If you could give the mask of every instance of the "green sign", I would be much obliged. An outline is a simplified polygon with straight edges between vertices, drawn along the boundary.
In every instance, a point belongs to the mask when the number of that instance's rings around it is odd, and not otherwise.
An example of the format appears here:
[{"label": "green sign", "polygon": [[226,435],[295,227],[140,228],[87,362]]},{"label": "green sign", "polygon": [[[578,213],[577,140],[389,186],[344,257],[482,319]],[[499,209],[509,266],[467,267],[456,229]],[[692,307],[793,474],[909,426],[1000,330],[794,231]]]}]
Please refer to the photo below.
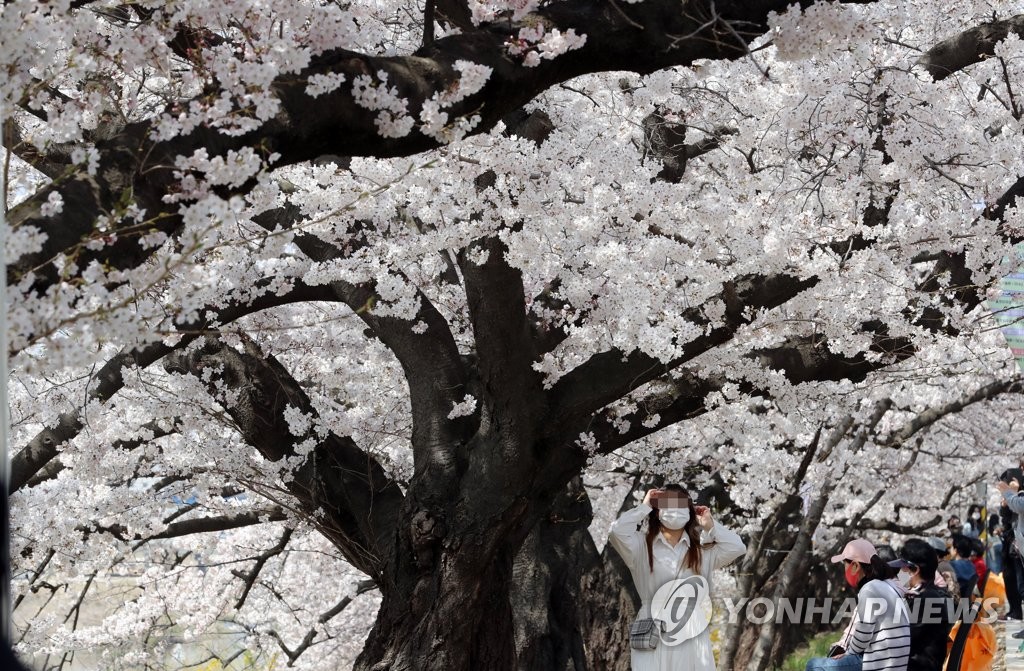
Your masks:
[{"label": "green sign", "polygon": [[[1009,274],[1001,279],[997,286],[997,294],[986,302],[986,306],[991,310],[1017,362],[1019,368],[1024,372],[1024,270]],[[1019,268],[1024,268],[1024,245],[1017,245],[1015,249]]]}]

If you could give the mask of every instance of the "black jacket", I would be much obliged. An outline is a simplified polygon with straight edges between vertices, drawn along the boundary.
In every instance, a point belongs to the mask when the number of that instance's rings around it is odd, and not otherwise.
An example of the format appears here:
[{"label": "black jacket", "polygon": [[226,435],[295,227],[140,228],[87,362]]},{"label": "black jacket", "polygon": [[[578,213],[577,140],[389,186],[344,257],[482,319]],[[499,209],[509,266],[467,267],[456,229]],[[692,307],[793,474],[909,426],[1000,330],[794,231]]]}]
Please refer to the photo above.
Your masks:
[{"label": "black jacket", "polygon": [[952,598],[947,591],[929,582],[918,591],[907,594],[908,609],[910,613],[910,654],[907,671],[941,671],[946,657],[948,636],[953,623],[952,618],[955,611]]},{"label": "black jacket", "polygon": [[1001,540],[1004,557],[1010,556],[1010,551],[1013,546],[1014,536],[1014,529],[1016,522],[1016,514],[1011,511],[1007,506],[1000,510],[999,515],[1000,524],[1002,528]]}]

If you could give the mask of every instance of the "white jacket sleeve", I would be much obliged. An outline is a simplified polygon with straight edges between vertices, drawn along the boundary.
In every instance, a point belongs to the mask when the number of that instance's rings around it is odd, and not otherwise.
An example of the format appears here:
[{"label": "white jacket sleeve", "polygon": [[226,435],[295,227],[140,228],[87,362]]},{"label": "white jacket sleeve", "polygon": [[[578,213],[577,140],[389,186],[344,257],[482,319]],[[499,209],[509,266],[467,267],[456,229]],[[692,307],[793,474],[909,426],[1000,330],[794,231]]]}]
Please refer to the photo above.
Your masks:
[{"label": "white jacket sleeve", "polygon": [[722,526],[716,521],[710,531],[702,531],[701,540],[702,544],[707,543],[714,543],[707,551],[711,555],[713,569],[719,569],[725,567],[746,553],[746,547],[739,535],[735,532]]},{"label": "white jacket sleeve", "polygon": [[653,508],[647,504],[641,502],[636,507],[623,513],[613,524],[609,536],[609,541],[629,567],[633,567],[637,559],[642,556],[642,543],[644,543],[644,532],[638,528],[641,522],[649,515]]}]

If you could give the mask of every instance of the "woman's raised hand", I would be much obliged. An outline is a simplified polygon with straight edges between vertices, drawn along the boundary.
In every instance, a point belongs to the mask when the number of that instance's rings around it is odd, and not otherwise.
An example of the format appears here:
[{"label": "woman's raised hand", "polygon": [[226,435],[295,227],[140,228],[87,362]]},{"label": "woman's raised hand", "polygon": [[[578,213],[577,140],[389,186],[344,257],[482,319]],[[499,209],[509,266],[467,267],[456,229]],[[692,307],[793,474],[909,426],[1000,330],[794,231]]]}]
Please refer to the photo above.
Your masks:
[{"label": "woman's raised hand", "polygon": [[711,514],[709,506],[695,506],[698,522],[705,531],[710,531],[714,525],[714,521]]},{"label": "woman's raised hand", "polygon": [[653,494],[658,491],[656,488],[653,488],[648,490],[643,500],[643,503],[649,506],[653,507],[652,498]]}]

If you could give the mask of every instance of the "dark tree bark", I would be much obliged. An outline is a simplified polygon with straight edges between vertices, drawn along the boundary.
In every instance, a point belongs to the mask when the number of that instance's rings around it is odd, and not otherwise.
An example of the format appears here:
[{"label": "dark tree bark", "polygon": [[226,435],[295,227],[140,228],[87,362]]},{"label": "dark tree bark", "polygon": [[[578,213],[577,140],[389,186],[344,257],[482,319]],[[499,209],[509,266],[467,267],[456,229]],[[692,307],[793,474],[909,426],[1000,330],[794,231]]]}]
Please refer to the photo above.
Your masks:
[{"label": "dark tree bark", "polygon": [[[592,669],[590,657],[622,663],[630,611],[620,610],[631,583],[621,561],[604,562],[587,530],[593,514],[578,476],[556,492],[544,492],[541,499],[502,494],[491,478],[478,477],[461,483],[463,495],[443,509],[428,509],[401,494],[383,475],[379,466],[346,437],[330,435],[320,440],[287,486],[309,516],[357,567],[375,577],[385,599],[357,668]],[[313,413],[307,397],[277,360],[262,355],[252,344],[242,353],[210,337],[196,351],[166,358],[168,370],[194,373],[216,371],[208,377],[211,392],[220,384],[243,392],[221,400],[247,441],[273,462],[294,455],[292,446],[310,436],[290,436],[282,414],[287,404]],[[472,449],[494,467],[505,447],[489,446],[477,439]],[[351,513],[357,510],[372,511],[369,519]]]},{"label": "dark tree bark", "polygon": [[[529,320],[520,273],[503,262],[501,242],[485,238],[472,244],[491,253],[480,267],[459,256],[475,339],[472,356],[461,355],[443,317],[424,299],[419,318],[429,325],[426,336],[412,332],[412,321],[378,317],[364,308],[376,297],[374,285],[337,282],[302,295],[270,298],[221,313],[218,324],[273,304],[297,300],[344,301],[397,357],[408,381],[412,410],[415,472],[405,491],[388,478],[380,464],[345,435],[320,437],[287,486],[299,505],[353,564],[375,578],[384,601],[356,668],[474,670],[624,668],[625,632],[636,601],[625,569],[608,548],[599,556],[587,530],[591,510],[578,480],[588,456],[574,445],[582,429],[594,432],[604,453],[704,411],[704,397],[722,384],[687,373],[673,377],[671,394],[639,411],[624,435],[613,428],[604,407],[648,383],[679,371],[698,355],[728,343],[754,309],[780,306],[819,281],[782,275],[749,277],[724,284],[718,297],[728,307],[722,323],[688,345],[682,357],[664,364],[639,353],[601,352],[562,378],[551,390],[545,390],[531,364],[562,336]],[[306,76],[331,72],[353,76],[384,69],[416,114],[425,99],[454,82],[453,63],[462,57],[493,66],[495,73],[482,92],[456,105],[451,115],[480,111],[483,131],[551,85],[582,73],[627,69],[642,73],[703,58],[734,58],[746,54],[746,41],[764,32],[768,11],[785,9],[786,2],[694,2],[651,0],[637,4],[569,0],[546,5],[533,20],[588,34],[587,46],[534,68],[520,68],[506,57],[507,21],[470,29],[459,3],[437,2],[438,19],[464,26],[464,33],[431,42],[413,56],[382,58],[339,50],[318,57],[302,76],[274,83],[283,103],[283,115],[253,134],[230,139],[206,128],[162,144],[150,141],[148,123],[134,124],[98,142],[101,178],[65,179],[59,187],[66,204],[62,215],[43,218],[37,206],[50,195],[47,188],[11,212],[12,223],[36,225],[49,234],[43,250],[10,266],[9,281],[34,272],[34,291],[45,292],[61,281],[46,262],[57,254],[72,252],[93,233],[95,218],[129,193],[172,235],[181,224],[178,214],[166,210],[161,198],[173,187],[172,158],[204,146],[212,156],[254,144],[282,154],[280,165],[308,161],[322,154],[392,156],[412,154],[438,145],[435,140],[416,131],[403,138],[380,138],[371,115],[341,90],[312,106],[304,92]],[[245,393],[221,400],[245,441],[273,462],[298,455],[295,446],[308,436],[291,436],[282,415],[286,403],[312,413],[312,402],[281,364],[250,346],[243,353],[210,338],[199,349],[167,359],[170,371],[218,371],[209,379]],[[861,325],[888,359],[836,356],[821,342],[793,342],[754,355],[792,380],[859,379],[913,352],[908,343],[893,341],[879,324]],[[42,433],[14,458],[12,490],[27,484],[83,426],[76,412]],[[994,35],[1016,28],[1014,23],[928,53],[926,65],[935,75],[960,68],[987,54]],[[161,345],[126,351],[102,369],[89,400],[107,401],[122,385],[125,365],[148,366],[171,352]],[[807,565],[762,556],[751,563],[766,573],[750,585],[763,593],[788,594]],[[120,229],[118,243],[77,255],[81,268],[93,259],[117,269],[136,266],[147,258],[129,229]],[[762,669],[780,656],[786,645],[743,633],[733,667]],[[658,145],[670,179],[680,179],[688,160],[708,147],[684,145],[685,129],[673,129]],[[314,261],[335,258],[341,252],[312,237],[297,236],[296,245]],[[478,399],[478,410],[470,417],[448,418],[449,409],[468,392]],[[962,259],[949,254],[937,270],[965,280]],[[791,546],[802,553],[817,522],[808,519]],[[1003,209],[1022,189],[1014,187],[999,203]],[[765,548],[784,547],[790,540],[780,536]],[[647,426],[642,420],[657,411],[661,421]],[[702,324],[701,306],[687,316]],[[742,25],[744,35],[722,28]]]},{"label": "dark tree bark", "polygon": [[544,669],[571,671],[629,669],[628,626],[636,605],[628,570],[611,548],[600,554],[588,529],[592,516],[589,498],[577,477],[556,501],[551,513],[535,528],[521,548],[514,564],[514,585],[511,593],[516,633],[517,667],[520,671]]},{"label": "dark tree bark", "polygon": [[[89,388],[88,401],[106,402],[124,386],[123,373],[126,368],[134,366],[143,369],[159,361],[172,352],[182,349],[196,339],[195,333],[205,330],[212,324],[223,325],[248,314],[271,307],[314,300],[331,300],[333,296],[322,287],[309,287],[300,283],[293,291],[277,295],[265,295],[250,303],[209,310],[215,317],[202,323],[181,325],[183,334],[177,345],[173,347],[159,343],[138,347],[128,347],[104,364],[94,375],[95,383]],[[77,409],[61,415],[54,427],[42,430],[12,458],[9,490],[14,492],[25,486],[32,477],[57,457],[61,445],[75,437],[84,427],[81,410]]]},{"label": "dark tree bark", "polygon": [[[343,551],[353,565],[380,582],[382,560],[390,546],[403,496],[397,484],[390,480],[377,460],[358,448],[350,437],[330,434],[319,440],[285,485],[321,532]],[[315,427],[302,436],[293,436],[284,417],[286,407],[291,406],[315,417],[316,413],[304,391],[276,359],[263,356],[253,343],[247,343],[246,352],[240,352],[208,336],[201,347],[191,352],[166,357],[164,365],[168,371],[184,373],[216,372],[206,378],[212,394],[220,383],[241,392],[221,401],[248,443],[253,446],[267,459],[274,462],[297,456],[293,445],[316,436]]]},{"label": "dark tree bark", "polygon": [[919,64],[927,70],[935,80],[941,80],[987,57],[994,55],[995,46],[1009,35],[1014,34],[1024,38],[1024,15],[1018,15],[1007,19],[994,21],[977,26],[939,43],[927,51],[919,60]]},{"label": "dark tree bark", "polygon": [[[548,4],[518,23],[504,19],[477,27],[466,25],[467,13],[460,2],[439,2],[439,17],[462,27],[464,32],[431,42],[409,56],[382,57],[340,49],[321,54],[301,73],[277,79],[272,85],[281,102],[281,113],[257,130],[234,138],[202,125],[188,135],[165,141],[150,140],[152,120],[106,129],[95,145],[100,159],[96,178],[74,174],[42,190],[8,213],[12,226],[32,225],[49,234],[40,252],[23,256],[8,267],[8,281],[12,284],[27,273],[33,273],[33,289],[40,294],[64,279],[46,263],[60,253],[74,254],[81,269],[94,259],[106,267],[124,269],[137,266],[153,252],[138,246],[136,236],[156,228],[173,236],[183,223],[177,205],[168,208],[162,197],[175,191],[174,158],[202,148],[212,157],[245,147],[256,148],[261,155],[280,154],[276,167],[310,161],[322,155],[394,157],[410,155],[440,146],[438,140],[415,129],[401,138],[382,138],[375,124],[375,113],[357,105],[347,86],[314,100],[306,92],[307,79],[313,75],[340,74],[350,83],[359,75],[387,72],[388,80],[408,102],[408,113],[416,119],[425,101],[438,91],[448,89],[459,79],[453,64],[462,58],[493,68],[493,74],[481,91],[450,107],[451,118],[479,113],[481,120],[472,133],[486,132],[505,116],[554,84],[588,73],[624,70],[644,73],[705,59],[734,59],[746,55],[748,42],[766,32],[769,12],[785,10],[789,3],[780,0],[692,2],[681,5],[675,0],[650,0],[636,4],[570,0]],[[508,55],[505,44],[510,35],[527,23],[588,35],[584,46],[528,69]],[[112,225],[118,239],[96,251],[82,245],[89,239],[102,240],[94,227],[98,214],[114,211],[127,193],[151,218],[145,225]],[[43,216],[39,209],[53,191],[59,191],[66,205],[60,215]],[[195,29],[183,29],[172,46],[181,49],[197,36]],[[243,194],[255,185],[252,179],[234,190]]]}]

